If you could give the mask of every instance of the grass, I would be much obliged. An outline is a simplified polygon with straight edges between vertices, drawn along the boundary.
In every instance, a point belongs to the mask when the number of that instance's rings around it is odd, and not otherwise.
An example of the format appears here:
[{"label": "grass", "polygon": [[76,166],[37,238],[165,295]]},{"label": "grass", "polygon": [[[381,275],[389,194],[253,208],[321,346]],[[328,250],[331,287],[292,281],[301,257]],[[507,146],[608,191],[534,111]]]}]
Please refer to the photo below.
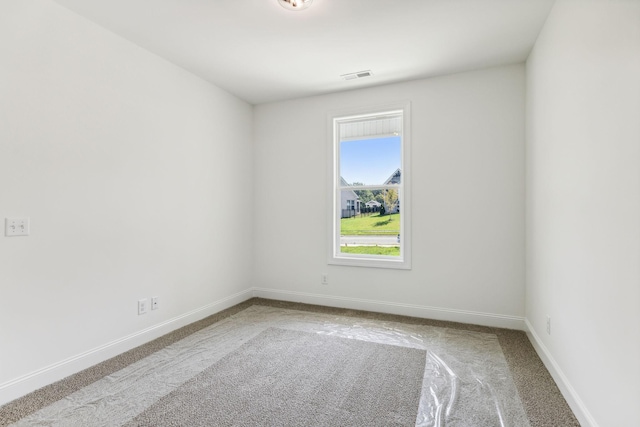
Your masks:
[{"label": "grass", "polygon": [[375,215],[359,217],[347,218],[341,219],[341,235],[377,235],[396,234],[400,233],[400,219],[399,214],[393,214],[382,216],[375,214]]},{"label": "grass", "polygon": [[344,247],[344,246],[340,248],[342,253],[352,253],[357,254],[376,255],[400,256],[400,248],[396,246],[389,246],[391,247],[383,246],[350,246]]}]

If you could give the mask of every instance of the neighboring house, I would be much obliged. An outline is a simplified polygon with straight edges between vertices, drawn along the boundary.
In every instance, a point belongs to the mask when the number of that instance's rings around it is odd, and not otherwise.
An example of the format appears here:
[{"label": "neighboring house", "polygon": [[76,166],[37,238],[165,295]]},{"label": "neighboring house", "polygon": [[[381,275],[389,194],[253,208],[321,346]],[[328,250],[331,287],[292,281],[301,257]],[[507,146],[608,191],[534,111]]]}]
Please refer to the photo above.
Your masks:
[{"label": "neighboring house", "polygon": [[[398,168],[384,183],[385,185],[392,184],[400,184],[401,180],[401,170]],[[388,206],[385,202],[385,209],[387,213],[398,213],[400,210],[400,201],[398,198],[392,206]]]},{"label": "neighboring house", "polygon": [[399,184],[401,181],[401,170],[398,168],[384,183],[385,185],[392,184]]},{"label": "neighboring house", "polygon": [[379,209],[381,205],[381,203],[375,200],[372,200],[368,202],[364,205],[368,208]]},{"label": "neighboring house", "polygon": [[[352,190],[341,190],[341,206],[342,218],[346,218],[353,217],[361,213],[361,203],[357,194]],[[349,186],[349,185],[341,176],[341,185],[344,186]]]}]

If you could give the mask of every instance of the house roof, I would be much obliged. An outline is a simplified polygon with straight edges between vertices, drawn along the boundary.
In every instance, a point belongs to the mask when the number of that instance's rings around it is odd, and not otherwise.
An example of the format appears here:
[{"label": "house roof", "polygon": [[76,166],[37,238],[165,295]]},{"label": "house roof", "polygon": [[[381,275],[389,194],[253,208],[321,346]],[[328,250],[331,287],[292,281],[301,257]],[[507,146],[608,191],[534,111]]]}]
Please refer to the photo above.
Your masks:
[{"label": "house roof", "polygon": [[[352,184],[350,184],[341,176],[340,178],[342,187],[343,186],[349,186]],[[354,194],[355,200],[357,200],[360,198],[355,191],[351,190],[348,190],[349,191]],[[343,190],[343,191],[347,191],[347,190]]]},{"label": "house roof", "polygon": [[401,169],[399,168],[391,174],[391,176],[383,183],[386,184],[399,184],[401,181]]}]

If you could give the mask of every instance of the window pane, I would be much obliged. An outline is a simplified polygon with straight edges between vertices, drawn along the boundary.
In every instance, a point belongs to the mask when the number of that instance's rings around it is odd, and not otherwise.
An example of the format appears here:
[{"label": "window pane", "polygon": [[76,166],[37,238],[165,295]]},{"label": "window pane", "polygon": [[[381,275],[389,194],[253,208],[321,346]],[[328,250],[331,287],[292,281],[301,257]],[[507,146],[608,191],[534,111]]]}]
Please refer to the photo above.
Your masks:
[{"label": "window pane", "polygon": [[[331,235],[328,253],[329,264],[369,267],[411,269],[410,220],[410,195],[403,179],[409,176],[409,160],[410,156],[408,103],[401,105],[390,106],[387,110],[365,112],[361,110],[350,116],[332,117],[333,129],[331,144],[332,173],[331,192],[332,223],[329,229]],[[401,206],[398,195],[402,195],[405,204]]]},{"label": "window pane", "polygon": [[[340,252],[347,254],[381,255],[392,256],[400,256],[400,233],[401,227],[400,202],[397,189],[380,189],[378,190],[342,190],[343,207],[340,222]],[[347,204],[346,200],[352,200],[353,196],[357,197],[354,208]]]},{"label": "window pane", "polygon": [[400,184],[401,152],[401,136],[395,136],[382,138],[348,140],[340,142],[340,177],[349,185],[373,185]]}]

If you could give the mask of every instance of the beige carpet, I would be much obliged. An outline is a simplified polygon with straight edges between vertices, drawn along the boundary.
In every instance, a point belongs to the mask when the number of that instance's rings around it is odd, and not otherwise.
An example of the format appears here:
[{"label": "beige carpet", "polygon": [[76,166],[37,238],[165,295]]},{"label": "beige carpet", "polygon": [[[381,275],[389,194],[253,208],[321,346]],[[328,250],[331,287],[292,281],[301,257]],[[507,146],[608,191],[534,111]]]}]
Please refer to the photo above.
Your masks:
[{"label": "beige carpet", "polygon": [[425,350],[388,345],[298,331],[269,328],[163,398],[125,425],[131,426],[187,425],[192,426],[297,426],[301,425],[332,426],[415,426],[426,356]]},{"label": "beige carpet", "polygon": [[[425,375],[436,375],[435,385],[444,378],[442,396],[451,397],[446,405],[436,405],[425,398],[425,389],[429,384],[426,378],[419,407],[423,418],[418,417],[417,424],[422,425],[439,417],[449,425],[464,425],[464,408],[472,408],[469,414],[487,412],[486,420],[471,425],[500,425],[488,420],[494,405],[509,421],[506,425],[557,426],[579,426],[577,422],[523,332],[371,313],[254,299],[177,331],[35,392],[0,408],[0,426],[17,422],[21,425],[54,425],[63,419],[61,414],[71,414],[79,419],[93,419],[92,425],[122,425],[144,415],[145,411],[171,394],[242,346],[244,338],[229,329],[245,316],[268,313],[286,314],[275,327],[307,328],[313,331],[337,331],[347,338],[355,333],[372,340],[385,340],[391,337],[405,347],[424,346],[433,350]],[[176,378],[170,371],[183,355],[180,345],[195,352],[200,365],[192,364]],[[150,393],[135,394],[135,399],[127,398],[125,393],[143,385],[144,381],[133,378],[135,372],[142,372]],[[461,358],[451,357],[442,343],[457,343]],[[121,406],[116,412],[101,411],[100,404],[113,401]],[[124,394],[110,392],[113,396],[101,396],[108,387],[119,387]],[[168,380],[161,382],[148,381],[166,371]],[[216,346],[210,347],[211,339],[226,339]],[[395,329],[404,331],[400,341],[393,334]],[[449,368],[455,375],[436,376]],[[411,334],[422,335],[419,341],[412,342]],[[155,365],[161,365],[158,371],[145,371]],[[438,361],[438,355],[445,355],[445,361]],[[155,425],[171,425],[168,420]],[[253,338],[263,331],[252,331]],[[204,349],[212,353],[204,357]],[[93,404],[79,403],[83,399]],[[247,325],[256,323],[254,318]]]}]

